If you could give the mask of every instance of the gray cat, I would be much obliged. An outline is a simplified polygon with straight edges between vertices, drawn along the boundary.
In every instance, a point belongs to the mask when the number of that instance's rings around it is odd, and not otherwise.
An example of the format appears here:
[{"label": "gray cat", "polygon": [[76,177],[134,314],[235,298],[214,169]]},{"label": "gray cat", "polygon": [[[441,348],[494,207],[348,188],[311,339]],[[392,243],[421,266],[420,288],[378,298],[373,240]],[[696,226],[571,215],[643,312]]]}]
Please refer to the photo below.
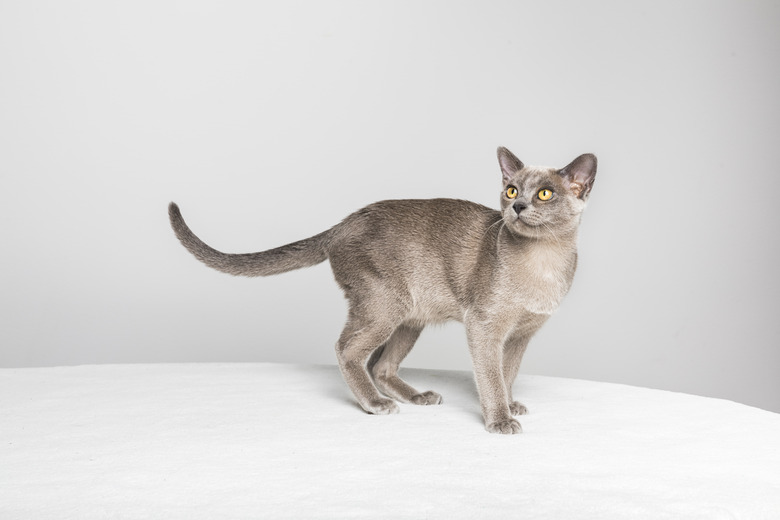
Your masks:
[{"label": "gray cat", "polygon": [[446,199],[380,201],[357,211],[330,229],[312,237],[264,252],[226,255],[205,244],[188,229],[175,203],[169,205],[170,222],[182,245],[207,266],[232,275],[267,276],[314,265],[328,259],[349,304],[348,320],[335,347],[341,372],[361,407],[370,414],[388,414],[400,411],[395,401],[425,405],[441,404],[443,398],[434,391],[419,392],[397,376],[399,366],[426,325],[455,319],[465,324],[484,421],[488,432],[510,434],[521,432],[521,426],[512,416],[528,413],[526,407],[512,397],[512,387],[529,340],[556,309],[571,285],[577,262],[576,242],[579,223],[595,178],[598,160],[591,154],[581,155],[563,169],[526,166],[507,149],[500,147],[497,154],[503,177],[500,212],[469,201]]}]

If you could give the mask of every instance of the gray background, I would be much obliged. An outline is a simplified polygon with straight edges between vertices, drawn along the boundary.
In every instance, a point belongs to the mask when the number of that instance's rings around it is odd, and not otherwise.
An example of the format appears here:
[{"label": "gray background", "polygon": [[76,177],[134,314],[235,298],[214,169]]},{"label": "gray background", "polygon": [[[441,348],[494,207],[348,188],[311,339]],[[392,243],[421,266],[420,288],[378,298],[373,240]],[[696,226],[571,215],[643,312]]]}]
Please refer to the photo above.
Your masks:
[{"label": "gray background", "polygon": [[[625,383],[722,397],[780,412],[779,242],[777,145],[780,134],[780,4],[773,2],[275,2],[95,2],[0,2],[0,240],[1,254],[0,365],[8,367],[93,363],[228,361],[335,362],[333,348],[345,315],[345,304],[326,264],[270,279],[237,279],[206,269],[181,249],[167,225],[166,204],[177,200],[194,231],[214,246],[233,253],[260,250],[314,235],[365,204],[385,198],[458,197],[497,207],[501,180],[494,149],[505,144],[527,163],[562,166],[584,151],[599,155],[599,175],[582,225],[579,271],[568,300],[531,344],[523,372]],[[471,368],[461,324],[427,330],[405,366],[451,369]]]}]

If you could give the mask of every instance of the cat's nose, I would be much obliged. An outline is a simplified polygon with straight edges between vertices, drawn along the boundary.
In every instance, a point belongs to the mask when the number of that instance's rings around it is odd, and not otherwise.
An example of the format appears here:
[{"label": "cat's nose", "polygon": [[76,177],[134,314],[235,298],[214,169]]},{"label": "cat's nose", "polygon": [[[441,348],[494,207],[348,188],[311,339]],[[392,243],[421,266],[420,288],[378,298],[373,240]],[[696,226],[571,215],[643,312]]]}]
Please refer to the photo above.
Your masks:
[{"label": "cat's nose", "polygon": [[519,215],[523,210],[527,208],[527,205],[519,201],[518,201],[513,204],[513,208],[515,212]]}]

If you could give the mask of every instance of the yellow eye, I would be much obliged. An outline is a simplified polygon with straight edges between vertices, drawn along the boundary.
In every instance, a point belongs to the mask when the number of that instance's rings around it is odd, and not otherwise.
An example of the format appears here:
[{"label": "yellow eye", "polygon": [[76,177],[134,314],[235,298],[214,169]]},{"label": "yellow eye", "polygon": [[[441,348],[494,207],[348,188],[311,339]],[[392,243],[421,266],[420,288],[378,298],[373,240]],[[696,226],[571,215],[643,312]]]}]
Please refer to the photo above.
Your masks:
[{"label": "yellow eye", "polygon": [[540,200],[545,201],[549,200],[552,198],[553,194],[552,190],[547,189],[543,189],[539,191],[537,195]]},{"label": "yellow eye", "polygon": [[506,196],[511,199],[513,199],[517,197],[518,193],[517,189],[513,187],[510,186],[506,191]]}]

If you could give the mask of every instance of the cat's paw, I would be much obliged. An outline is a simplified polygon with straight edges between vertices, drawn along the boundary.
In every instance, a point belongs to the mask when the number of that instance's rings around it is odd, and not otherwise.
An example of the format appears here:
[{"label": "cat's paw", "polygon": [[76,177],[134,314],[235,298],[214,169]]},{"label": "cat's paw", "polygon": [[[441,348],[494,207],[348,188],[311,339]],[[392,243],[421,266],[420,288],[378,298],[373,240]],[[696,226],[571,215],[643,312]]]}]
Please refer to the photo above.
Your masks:
[{"label": "cat's paw", "polygon": [[521,402],[515,401],[509,405],[510,413],[514,416],[520,415],[524,415],[528,414],[528,410]]},{"label": "cat's paw", "polygon": [[517,434],[522,433],[522,429],[520,423],[513,419],[507,419],[505,420],[500,420],[486,425],[486,430],[491,433],[508,434]]},{"label": "cat's paw", "polygon": [[370,401],[366,407],[364,407],[365,411],[371,414],[382,415],[394,414],[399,413],[400,410],[397,404],[391,399],[376,399]]},{"label": "cat's paw", "polygon": [[411,397],[411,403],[419,405],[436,405],[441,404],[443,400],[441,395],[433,391],[427,391],[415,395]]}]

